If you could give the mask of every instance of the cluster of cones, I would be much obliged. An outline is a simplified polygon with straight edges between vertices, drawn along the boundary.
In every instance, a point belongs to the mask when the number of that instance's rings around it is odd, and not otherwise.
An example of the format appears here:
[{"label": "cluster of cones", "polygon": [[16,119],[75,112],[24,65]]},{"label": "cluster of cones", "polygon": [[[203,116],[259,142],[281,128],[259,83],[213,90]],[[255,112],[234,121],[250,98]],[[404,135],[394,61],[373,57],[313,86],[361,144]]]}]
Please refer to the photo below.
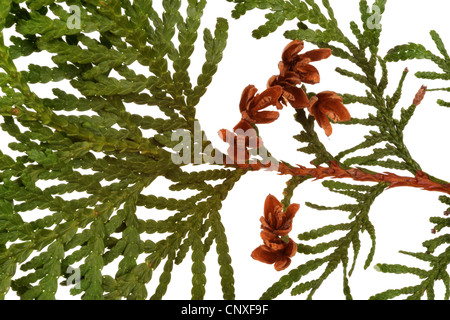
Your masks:
[{"label": "cluster of cones", "polygon": [[[251,129],[253,124],[265,124],[270,123],[278,119],[279,111],[271,111],[263,110],[270,106],[275,106],[279,110],[289,104],[296,109],[307,109],[314,117],[327,136],[332,135],[332,128],[329,118],[335,122],[348,121],[352,118],[343,103],[343,99],[334,92],[330,91],[325,91],[318,94],[309,99],[303,89],[299,87],[302,83],[315,84],[320,82],[320,76],[318,70],[309,63],[327,59],[332,53],[331,49],[317,49],[300,54],[304,47],[304,42],[300,40],[294,40],[285,47],[282,54],[282,59],[279,63],[279,74],[271,77],[268,81],[266,90],[259,94],[257,88],[252,85],[247,86],[242,94],[239,106],[241,114],[241,119],[231,132],[225,129],[220,130],[219,134],[223,140],[231,145],[234,149],[227,150],[236,157],[236,142],[240,139],[246,139],[242,145],[247,149],[252,136],[240,137],[242,132],[246,132]],[[261,139],[255,137],[257,149],[262,143]],[[246,161],[249,157],[249,153],[245,150]]]},{"label": "cluster of cones", "polygon": [[292,228],[292,222],[295,215],[299,209],[299,204],[290,204],[284,213],[282,205],[274,195],[268,195],[265,201],[264,208],[264,216],[261,217],[261,237],[264,244],[255,249],[251,254],[252,258],[261,262],[274,265],[275,270],[281,271],[287,268],[291,262],[290,258],[294,256],[297,251],[297,245],[288,235]]},{"label": "cluster of cones", "polygon": [[[282,59],[279,63],[279,74],[271,77],[267,83],[267,89],[259,94],[256,86],[250,85],[243,90],[239,106],[241,119],[232,132],[225,129],[219,131],[220,137],[230,145],[228,152],[228,160],[232,161],[249,160],[250,154],[248,149],[252,147],[258,149],[263,143],[252,127],[257,124],[267,124],[273,122],[279,118],[279,112],[264,110],[270,106],[275,106],[277,110],[282,110],[284,106],[290,105],[296,109],[307,109],[328,137],[333,133],[330,119],[336,122],[350,120],[351,116],[343,104],[343,99],[334,92],[330,91],[325,91],[309,98],[300,85],[304,83],[309,84],[315,84],[320,82],[320,76],[318,70],[309,63],[329,58],[333,52],[329,49],[317,49],[300,54],[304,47],[304,41],[296,40],[288,44],[283,51]],[[274,196],[270,195],[265,199],[264,215],[261,219],[261,236],[263,244],[254,250],[251,255],[253,259],[270,264],[274,264],[275,270],[282,271],[290,265],[291,259],[297,251],[297,244],[288,235],[292,228],[292,221],[299,208],[299,204],[291,204],[283,213],[283,206]],[[244,159],[238,159],[238,155],[243,154]]]}]

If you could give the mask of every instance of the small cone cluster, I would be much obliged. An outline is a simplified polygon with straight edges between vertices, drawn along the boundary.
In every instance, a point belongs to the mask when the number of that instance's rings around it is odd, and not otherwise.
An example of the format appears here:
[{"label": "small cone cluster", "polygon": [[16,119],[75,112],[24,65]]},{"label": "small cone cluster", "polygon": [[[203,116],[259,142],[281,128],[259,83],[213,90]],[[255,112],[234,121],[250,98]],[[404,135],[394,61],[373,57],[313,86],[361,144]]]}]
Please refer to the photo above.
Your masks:
[{"label": "small cone cluster", "polygon": [[[318,49],[300,53],[304,48],[304,41],[296,40],[289,43],[282,52],[282,60],[278,63],[279,74],[273,76],[268,80],[266,90],[260,93],[254,85],[248,85],[242,92],[239,108],[241,119],[232,131],[224,129],[219,131],[219,135],[223,141],[229,143],[227,163],[240,163],[248,161],[250,157],[249,148],[258,149],[264,144],[253,129],[254,125],[271,123],[279,118],[279,111],[289,104],[296,109],[307,109],[328,137],[332,134],[331,120],[335,122],[350,121],[351,115],[343,104],[343,99],[334,92],[330,91],[324,91],[310,98],[299,85],[306,84],[314,85],[320,82],[320,75],[318,71],[311,63],[326,59],[332,55],[331,49]],[[299,204],[291,204],[284,213],[281,203],[273,196],[269,195],[266,199],[264,207],[264,215],[261,219],[261,237],[264,243],[254,250],[251,255],[253,259],[266,263],[274,265],[275,270],[282,271],[290,265],[291,259],[297,251],[297,244],[288,235],[292,228],[292,221],[299,208]],[[275,106],[277,110],[265,110],[271,106]]]},{"label": "small cone cluster", "polygon": [[[264,111],[267,107],[276,105],[282,93],[282,87],[276,86],[270,88],[260,94],[257,93],[258,90],[252,85],[248,85],[242,93],[239,107],[241,114],[241,119],[238,124],[234,127],[233,132],[223,129],[219,131],[219,135],[223,141],[228,143],[230,146],[228,150],[228,156],[232,158],[233,163],[242,163],[243,160],[246,161],[250,158],[249,148],[253,147],[257,149],[262,145],[262,140],[256,136],[256,131],[253,129],[252,124],[265,124],[270,123],[278,119],[279,115],[278,111]],[[244,160],[240,155],[244,154]],[[241,141],[244,143],[239,143]]]},{"label": "small cone cluster", "polygon": [[265,201],[264,208],[264,216],[261,217],[261,237],[263,241],[263,244],[254,250],[251,255],[253,259],[269,264],[274,264],[275,271],[281,271],[287,268],[291,264],[291,259],[297,251],[297,245],[292,239],[287,237],[292,228],[292,221],[299,208],[299,204],[291,204],[284,213],[282,205],[274,195],[268,195]]},{"label": "small cone cluster", "polygon": [[248,130],[253,129],[252,125],[272,123],[279,118],[279,112],[274,110],[264,110],[271,106],[275,106],[277,110],[282,110],[283,106],[290,105],[296,109],[307,109],[328,137],[332,134],[332,127],[330,121],[339,122],[350,121],[351,115],[343,104],[343,99],[334,92],[330,91],[324,91],[310,98],[299,85],[304,84],[316,84],[320,82],[320,73],[311,63],[326,59],[331,56],[331,49],[317,49],[300,54],[304,47],[304,42],[300,40],[294,40],[285,47],[282,53],[282,60],[278,63],[279,74],[271,77],[267,83],[267,89],[259,94],[255,85],[248,85],[242,92],[239,108],[241,115],[241,119],[231,132],[225,129],[219,130],[219,135],[223,141],[230,144],[229,151],[235,151],[231,157],[231,161],[237,161],[237,154],[243,154],[245,161],[249,160],[249,144],[244,142],[236,147],[235,141],[249,139],[241,137],[244,135],[257,140],[256,149],[262,145],[260,138],[256,137],[256,133]]},{"label": "small cone cluster", "polygon": [[343,99],[334,92],[330,91],[324,91],[309,99],[301,87],[297,87],[303,83],[313,85],[320,82],[320,75],[317,69],[309,63],[322,60],[330,57],[332,53],[331,49],[319,49],[313,50],[300,54],[304,47],[304,42],[300,40],[294,40],[285,47],[282,54],[282,61],[279,62],[279,75],[272,76],[269,80],[267,86],[270,88],[274,86],[281,86],[283,90],[281,98],[278,104],[279,109],[284,105],[290,104],[294,109],[306,108],[309,112],[316,120],[318,124],[325,132],[328,137],[332,134],[332,127],[329,119],[336,122],[343,122],[351,120],[350,114],[343,104]]}]

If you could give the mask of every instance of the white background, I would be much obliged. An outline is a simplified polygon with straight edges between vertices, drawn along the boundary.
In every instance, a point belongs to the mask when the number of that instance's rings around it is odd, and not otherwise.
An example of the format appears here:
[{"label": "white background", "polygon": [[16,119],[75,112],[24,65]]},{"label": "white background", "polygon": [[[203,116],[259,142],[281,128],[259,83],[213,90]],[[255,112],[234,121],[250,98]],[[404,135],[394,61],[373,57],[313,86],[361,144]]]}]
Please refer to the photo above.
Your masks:
[{"label": "white background", "polygon": [[[217,17],[227,18],[230,24],[228,44],[218,71],[208,91],[199,104],[197,117],[210,140],[225,151],[226,145],[217,137],[217,131],[223,128],[231,130],[240,118],[238,104],[242,90],[251,83],[263,91],[268,78],[278,72],[277,65],[283,48],[289,41],[283,37],[283,31],[296,28],[294,21],[284,25],[275,33],[260,40],[252,38],[251,31],[265,22],[263,10],[253,10],[237,21],[230,16],[233,5],[223,0],[213,0],[206,6],[202,27],[213,29]],[[420,243],[433,237],[429,216],[441,216],[446,207],[437,200],[439,194],[408,188],[397,188],[383,193],[373,205],[370,216],[377,233],[377,248],[373,263],[367,270],[362,269],[371,244],[366,232],[362,237],[362,248],[350,284],[354,299],[364,299],[385,290],[418,284],[419,279],[411,276],[382,274],[372,268],[377,263],[398,263],[425,268],[426,264],[418,263],[415,259],[399,254],[399,250],[418,252],[424,250]],[[221,212],[227,234],[235,276],[236,299],[258,299],[267,288],[294,267],[314,258],[297,254],[289,269],[277,273],[273,267],[253,260],[250,256],[251,251],[261,244],[259,219],[263,212],[264,199],[270,193],[281,199],[285,183],[289,178],[269,172],[256,172],[245,175],[236,185],[224,202]],[[410,42],[421,43],[428,49],[439,54],[429,34],[429,30],[437,30],[450,50],[449,20],[447,16],[450,8],[448,1],[438,0],[425,2],[417,0],[390,0],[382,20],[383,28],[379,55],[384,56],[388,50],[396,45]],[[436,99],[450,100],[450,95],[442,92],[429,92],[417,110],[405,132],[405,141],[413,157],[425,171],[449,182],[450,174],[447,120],[450,116],[450,109],[436,105]],[[304,206],[305,202],[329,205],[348,203],[348,198],[338,196],[322,187],[321,181],[308,182],[297,188],[292,200],[302,206],[296,216],[291,237],[295,240],[297,234],[326,225],[345,222],[348,214],[341,212],[319,212]],[[286,108],[281,111],[280,119],[271,124],[259,126],[265,145],[278,158],[294,164],[309,165],[310,156],[295,151],[302,145],[291,137],[300,132],[301,126],[293,120],[294,109]],[[442,82],[416,79],[414,73],[418,71],[441,71],[432,63],[423,59],[389,64],[390,84],[386,93],[393,94],[405,66],[410,70],[398,109],[408,107],[422,83],[432,88],[449,86]],[[312,91],[332,90],[337,92],[364,95],[364,88],[352,80],[339,75],[334,70],[337,66],[356,71],[360,71],[337,58],[332,57],[324,61],[314,63],[321,73],[321,83],[307,88]],[[322,140],[332,155],[363,140],[368,128],[356,126],[333,125],[333,135],[328,139],[321,128],[317,129]],[[189,299],[191,286],[190,257],[189,253],[183,264],[175,267],[165,299]],[[330,1],[341,28],[347,36],[353,39],[349,26],[351,19],[360,24],[358,0]],[[207,274],[206,299],[222,299],[215,247],[206,257]],[[325,282],[315,295],[315,299],[342,299],[342,270],[340,266]],[[196,79],[204,59],[201,31],[190,69],[192,79]],[[168,182],[159,178],[145,193],[182,198],[188,195],[168,192]],[[53,65],[46,55],[37,54],[32,57],[17,59],[18,68],[23,71],[28,63]],[[138,213],[143,218],[166,218],[168,213],[153,210],[143,210]],[[348,106],[350,113],[359,117],[372,110],[365,106],[355,104]],[[32,87],[40,97],[51,96],[50,85],[36,85]],[[149,296],[153,294],[161,270],[162,264],[149,285]],[[0,142],[1,149],[6,151],[10,137],[2,131]],[[132,112],[151,114],[146,106],[129,106]],[[46,213],[27,212],[24,220],[33,220]],[[56,85],[69,92],[77,93],[65,81]],[[303,299],[305,296],[291,297],[288,290],[279,298],[286,299]],[[438,299],[443,297],[443,288],[440,283],[436,290]],[[304,280],[313,280],[321,274],[321,269]],[[71,298],[62,288],[60,298]],[[108,266],[104,271],[113,275],[115,270]],[[316,48],[307,42],[305,51]],[[7,298],[14,299],[15,295],[11,292]]]}]

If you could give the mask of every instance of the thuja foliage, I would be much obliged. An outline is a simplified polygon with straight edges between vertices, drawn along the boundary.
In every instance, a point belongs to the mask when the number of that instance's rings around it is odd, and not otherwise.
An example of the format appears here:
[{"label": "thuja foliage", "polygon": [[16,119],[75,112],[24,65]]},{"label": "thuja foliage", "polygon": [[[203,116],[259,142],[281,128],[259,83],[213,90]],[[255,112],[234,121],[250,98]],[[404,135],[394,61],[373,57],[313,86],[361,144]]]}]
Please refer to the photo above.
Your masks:
[{"label": "thuja foliage", "polygon": [[[416,77],[423,79],[440,79],[449,80],[449,56],[442,41],[437,32],[432,31],[431,35],[442,57],[436,55],[419,44],[401,45],[392,49],[384,58],[379,51],[381,24],[374,25],[373,16],[380,14],[376,17],[379,23],[386,8],[386,0],[377,0],[370,4],[366,1],[359,1],[360,20],[351,22],[349,27],[350,33],[340,28],[329,0],[313,1],[228,0],[236,4],[233,14],[233,18],[242,18],[249,10],[260,9],[266,10],[266,23],[254,29],[253,36],[258,39],[267,37],[289,21],[297,21],[297,29],[284,31],[285,37],[292,40],[301,39],[322,48],[329,48],[335,56],[353,64],[353,71],[337,67],[335,72],[367,87],[364,95],[356,95],[351,92],[340,92],[345,105],[366,106],[367,118],[354,118],[342,124],[347,125],[362,125],[371,127],[369,134],[361,137],[361,143],[333,155],[327,151],[316,132],[314,117],[308,115],[304,108],[296,110],[296,119],[304,129],[294,138],[306,145],[298,150],[314,156],[312,163],[317,166],[324,164],[336,169],[329,172],[319,167],[315,170],[284,170],[306,174],[293,177],[285,191],[284,205],[289,204],[295,187],[311,178],[347,176],[345,172],[355,180],[378,182],[370,185],[352,184],[334,181],[323,181],[323,186],[333,192],[345,195],[355,200],[350,203],[332,207],[306,202],[309,207],[319,210],[339,210],[348,213],[348,219],[339,224],[327,225],[298,235],[298,253],[310,255],[315,257],[291,270],[262,295],[261,299],[274,299],[289,288],[292,295],[308,294],[306,298],[312,298],[316,291],[340,265],[343,269],[343,291],[346,299],[352,299],[349,277],[354,271],[361,247],[361,235],[366,232],[371,239],[372,245],[363,267],[367,268],[372,264],[376,246],[376,232],[369,215],[371,206],[378,196],[390,188],[406,184],[399,181],[395,174],[389,174],[395,181],[388,182],[386,178],[372,179],[366,176],[373,174],[373,168],[393,169],[414,176],[417,180],[425,178],[448,187],[447,182],[424,173],[418,162],[413,159],[404,141],[404,131],[428,88],[424,86],[420,89],[410,105],[402,106],[400,100],[408,69],[399,75],[390,76],[387,63],[410,59],[430,59],[444,72],[417,72]],[[450,287],[448,270],[450,249],[448,233],[425,242],[425,251],[419,253],[401,252],[429,263],[431,267],[427,270],[400,265],[378,264],[374,267],[381,272],[417,275],[422,281],[418,284],[374,294],[373,299],[389,299],[405,295],[409,299],[420,299],[426,294],[427,299],[434,299],[434,284],[441,280],[446,288],[445,299],[449,299]],[[434,225],[433,234],[449,226],[450,219],[441,216],[429,218]],[[394,92],[387,92],[389,80],[395,77],[400,80]],[[303,280],[315,270],[323,270],[317,278]],[[448,196],[442,195],[438,199],[445,204],[450,204]],[[400,116],[396,118],[394,111],[400,107]],[[315,241],[313,246],[307,241],[325,239],[323,242]],[[448,106],[447,102],[439,100],[438,105]],[[450,91],[450,89],[428,89],[428,91],[441,90]],[[335,233],[335,240],[328,240]],[[434,190],[423,185],[423,189]],[[443,213],[448,217],[450,210]],[[364,156],[357,152],[364,150]]]},{"label": "thuja foliage", "polygon": [[[192,299],[202,299],[205,293],[205,256],[214,242],[218,254],[224,299],[231,299],[235,297],[233,274],[226,237],[219,213],[223,199],[243,173],[221,168],[189,173],[170,159],[176,142],[171,140],[172,132],[178,129],[194,134],[195,108],[217,70],[227,39],[228,22],[218,18],[215,30],[199,30],[201,17],[206,4],[205,0],[189,0],[185,14],[180,13],[181,0],[164,0],[162,15],[154,10],[151,0],[128,1],[17,1],[1,0],[0,26],[5,30],[14,27],[19,35],[8,39],[14,44],[6,47],[4,37],[0,42],[1,87],[5,95],[1,97],[2,130],[17,140],[8,146],[22,154],[15,159],[1,152],[1,196],[0,297],[13,290],[23,299],[53,299],[60,284],[71,284],[71,294],[81,294],[82,299],[161,299],[170,283],[172,267],[184,261],[188,251],[192,249]],[[146,195],[142,191],[161,177],[169,180],[173,191],[192,189],[195,195],[182,200]],[[206,51],[205,61],[197,81],[192,81],[187,71],[199,32],[203,32],[203,40]],[[54,98],[41,98],[28,84],[56,82],[67,79],[71,86],[80,92],[81,98],[57,88],[53,90]],[[45,51],[52,55],[53,68],[31,63],[26,71],[16,71],[15,59]],[[157,221],[149,214],[145,220],[138,218],[136,211],[143,208],[168,211],[167,219]],[[76,6],[80,12],[78,28],[70,28],[68,5]],[[161,263],[163,270],[155,291],[148,292],[146,286]],[[50,211],[46,217],[29,222],[23,219],[37,209]],[[142,116],[127,111],[129,103],[148,108],[148,115]],[[78,263],[80,282],[62,280],[73,275],[67,269]],[[118,262],[116,273],[111,276],[102,274],[102,269],[114,262]],[[87,196],[69,200],[62,197],[74,191],[85,192]],[[161,241],[143,240],[143,235],[167,234]],[[131,64],[137,64],[149,71],[150,75],[138,74]],[[43,188],[37,184],[40,180],[57,182],[53,185]],[[156,133],[150,138],[143,134],[150,129]],[[15,277],[18,268],[27,273],[23,276]],[[157,108],[164,116],[152,117]],[[121,78],[110,76],[111,71],[117,72]],[[89,110],[95,115],[80,114]],[[62,111],[72,111],[71,116]]]},{"label": "thuja foliage", "polygon": [[[71,294],[86,299],[162,299],[170,283],[174,265],[191,262],[191,299],[204,299],[206,292],[206,255],[214,248],[218,258],[220,282],[224,299],[236,298],[232,257],[221,217],[231,213],[222,211],[222,204],[240,178],[248,172],[269,169],[291,177],[280,202],[273,197],[266,203],[261,246],[253,258],[277,265],[276,270],[291,269],[261,295],[261,299],[274,299],[290,288],[292,296],[307,293],[309,299],[341,265],[343,272],[343,291],[346,298],[352,299],[349,277],[355,271],[364,232],[370,236],[372,246],[363,267],[373,266],[377,236],[370,215],[371,206],[381,194],[395,187],[414,187],[441,193],[439,200],[449,208],[444,215],[430,218],[435,234],[450,227],[450,184],[425,173],[409,152],[404,140],[404,131],[427,90],[422,86],[411,105],[400,105],[402,90],[408,73],[390,76],[387,64],[406,59],[431,59],[444,73],[420,72],[416,76],[425,79],[450,79],[450,59],[437,32],[431,32],[441,57],[419,44],[396,46],[383,58],[378,51],[382,27],[367,23],[372,15],[368,1],[359,0],[360,22],[351,22],[349,32],[341,29],[329,1],[235,0],[234,18],[240,18],[253,9],[266,9],[267,22],[253,31],[253,37],[264,38],[288,21],[297,21],[296,29],[284,32],[288,40],[298,40],[322,48],[298,60],[315,76],[315,70],[305,66],[316,54],[325,59],[328,53],[352,63],[357,71],[336,68],[339,74],[364,85],[367,89],[363,96],[351,92],[315,94],[307,76],[295,74],[292,87],[283,87],[272,81],[270,88],[257,96],[255,87],[245,87],[241,102],[242,120],[235,129],[252,128],[275,121],[278,114],[259,110],[268,106],[290,103],[295,107],[295,122],[300,132],[294,138],[303,145],[298,151],[313,156],[312,168],[280,161],[275,166],[259,160],[251,163],[249,151],[242,163],[234,164],[232,155],[222,153],[209,141],[196,120],[196,109],[217,71],[226,47],[229,21],[219,17],[214,30],[199,28],[205,7],[215,3],[204,0],[161,0],[162,12],[150,0],[0,0],[0,85],[2,92],[0,107],[2,134],[14,139],[0,155],[0,298],[13,291],[22,299],[55,299],[60,286],[69,286]],[[450,262],[450,234],[435,237],[423,243],[424,252],[403,252],[430,264],[428,269],[381,263],[374,265],[378,271],[389,273],[412,274],[420,278],[419,284],[374,294],[373,299],[387,299],[405,295],[409,298],[434,298],[434,284],[441,280],[446,288],[445,299],[450,297],[448,266]],[[314,179],[332,178],[323,182],[324,190],[347,196],[350,202],[337,206],[305,202],[309,207],[321,210],[339,210],[345,213],[340,224],[329,224],[299,234],[295,242],[287,236],[292,227],[297,187]],[[329,121],[351,126],[363,125],[372,128],[359,144],[333,155],[328,151],[317,133]],[[202,32],[205,55],[202,69],[195,81],[187,70]],[[168,198],[145,193],[148,187],[157,186],[161,179],[168,181],[172,192],[192,191],[190,197]],[[18,58],[37,56],[43,53],[50,55],[53,67],[39,65],[38,58],[23,71],[17,69]],[[340,116],[329,113],[324,117],[313,104],[324,97],[339,105]],[[367,110],[367,118],[347,118],[344,106],[356,105]],[[242,149],[249,150],[249,142],[236,133],[225,130],[219,131],[224,141],[246,140]],[[198,164],[206,165],[195,171],[186,163],[173,162],[173,154],[180,154]],[[32,87],[36,84],[53,85],[53,97],[43,97]],[[181,151],[173,133],[188,135],[194,143]],[[305,263],[295,266],[295,258],[301,254],[312,258]],[[78,96],[55,86],[60,82],[78,91]],[[386,0],[376,0],[374,4],[382,15],[385,10]],[[386,90],[392,77],[399,83],[393,93]],[[150,213],[159,210],[167,212],[166,218],[156,219]],[[141,106],[146,115],[134,114],[129,105]],[[272,158],[258,135],[256,146]],[[48,213],[37,219],[29,218],[39,210]],[[378,167],[403,173],[377,173]],[[311,280],[305,277],[319,270],[319,275]],[[439,99],[438,104],[447,108],[449,103]],[[159,278],[152,277],[155,270],[161,271]],[[149,292],[149,283],[156,283],[155,289]],[[286,62],[281,72],[290,72]],[[294,54],[301,43],[294,42]],[[112,266],[114,274],[103,271]],[[17,34],[8,36],[12,28]],[[400,117],[393,112],[400,108]],[[71,197],[76,192],[85,195]]]}]

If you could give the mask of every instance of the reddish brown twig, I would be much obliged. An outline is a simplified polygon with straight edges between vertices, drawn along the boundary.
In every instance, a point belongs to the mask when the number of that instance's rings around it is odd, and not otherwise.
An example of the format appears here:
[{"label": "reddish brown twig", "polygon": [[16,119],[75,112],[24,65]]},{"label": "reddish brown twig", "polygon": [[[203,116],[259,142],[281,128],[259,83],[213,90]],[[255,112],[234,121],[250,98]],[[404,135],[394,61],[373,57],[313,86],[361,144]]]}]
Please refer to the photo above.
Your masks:
[{"label": "reddish brown twig", "polygon": [[388,188],[401,187],[411,187],[418,188],[429,191],[435,191],[450,194],[450,184],[443,184],[433,181],[422,171],[417,171],[415,177],[409,177],[401,176],[391,173],[369,173],[359,169],[353,168],[349,169],[345,169],[339,166],[337,162],[332,161],[329,167],[324,167],[318,166],[314,168],[308,168],[303,166],[291,167],[281,163],[276,166],[270,163],[266,164],[259,162],[252,164],[242,164],[234,165],[242,169],[255,170],[269,169],[267,170],[277,170],[280,175],[289,175],[301,177],[311,177],[316,179],[333,178],[349,178],[356,181],[381,183],[383,182],[389,184]]}]

